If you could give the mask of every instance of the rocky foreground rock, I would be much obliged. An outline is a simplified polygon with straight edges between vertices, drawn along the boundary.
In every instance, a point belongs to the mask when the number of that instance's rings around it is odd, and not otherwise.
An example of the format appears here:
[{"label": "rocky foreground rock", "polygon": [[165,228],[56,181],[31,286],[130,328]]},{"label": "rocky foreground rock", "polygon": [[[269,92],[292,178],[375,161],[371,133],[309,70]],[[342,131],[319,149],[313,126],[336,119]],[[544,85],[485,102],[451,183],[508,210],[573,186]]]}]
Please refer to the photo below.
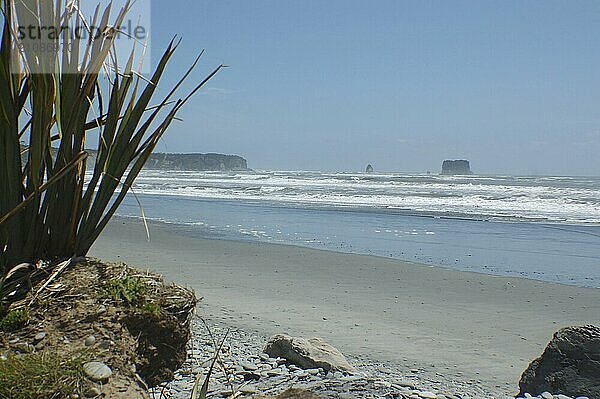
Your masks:
[{"label": "rocky foreground rock", "polygon": [[264,353],[273,358],[282,358],[295,365],[303,369],[322,369],[327,372],[332,371],[353,372],[354,368],[349,363],[341,352],[320,338],[316,337],[307,339],[278,334],[270,338],[264,349]]},{"label": "rocky foreground rock", "polygon": [[545,349],[541,356],[532,362],[522,375],[519,384],[519,396],[523,396],[527,393],[535,395],[550,392],[576,397],[586,396],[590,398],[600,398],[600,327],[592,325],[567,327],[555,333],[552,339]]}]

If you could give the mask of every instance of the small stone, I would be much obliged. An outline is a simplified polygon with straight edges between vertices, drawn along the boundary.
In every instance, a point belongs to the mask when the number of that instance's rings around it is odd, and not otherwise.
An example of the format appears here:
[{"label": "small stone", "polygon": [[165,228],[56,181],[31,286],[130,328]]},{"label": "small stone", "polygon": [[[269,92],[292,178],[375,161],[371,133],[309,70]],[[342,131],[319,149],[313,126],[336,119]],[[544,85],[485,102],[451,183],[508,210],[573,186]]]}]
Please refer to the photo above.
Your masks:
[{"label": "small stone", "polygon": [[435,393],[428,391],[422,391],[417,393],[420,398],[429,399],[437,399],[437,395]]},{"label": "small stone", "polygon": [[286,374],[280,369],[273,369],[275,370],[270,370],[266,371],[267,378],[268,377],[275,377],[280,376]]},{"label": "small stone", "polygon": [[104,340],[100,342],[98,346],[101,350],[102,349],[106,350],[110,348],[111,343],[112,342],[108,340]]},{"label": "small stone", "polygon": [[94,335],[89,335],[91,336],[86,337],[84,341],[84,345],[87,347],[91,346],[95,343],[96,339]]},{"label": "small stone", "polygon": [[301,379],[305,378],[309,376],[309,373],[303,370],[298,370],[294,372],[293,375],[300,379]]},{"label": "small stone", "polygon": [[571,397],[561,394],[559,394],[555,396],[555,399],[572,399]]},{"label": "small stone", "polygon": [[95,387],[91,387],[84,393],[85,397],[89,398],[93,398],[97,397],[101,395],[101,391],[97,388]]},{"label": "small stone", "polygon": [[373,383],[375,386],[389,388],[393,385],[391,383],[387,381],[378,380]]},{"label": "small stone", "polygon": [[227,397],[232,396],[234,392],[230,389],[226,389],[219,391],[219,395],[223,397]]},{"label": "small stone", "polygon": [[83,364],[83,370],[85,375],[93,381],[102,381],[106,380],[112,376],[112,370],[108,366],[101,362],[94,361]]},{"label": "small stone", "polygon": [[550,393],[546,391],[542,393],[541,396],[544,399],[553,399],[553,395]]},{"label": "small stone", "polygon": [[243,375],[244,381],[249,381],[256,380],[256,381],[260,379],[261,376],[262,375],[251,372],[245,372]]},{"label": "small stone", "polygon": [[312,369],[308,369],[305,371],[312,375],[318,375],[320,371],[319,370],[318,368],[314,368]]},{"label": "small stone", "polygon": [[402,387],[406,387],[411,389],[415,389],[415,385],[413,382],[409,381],[402,380],[396,382],[396,385],[398,385]]},{"label": "small stone", "polygon": [[239,392],[243,394],[248,395],[256,394],[257,392],[257,391],[254,387],[248,386],[244,386],[239,389]]},{"label": "small stone", "polygon": [[46,333],[44,332],[40,332],[36,334],[34,338],[34,342],[38,342],[42,340],[46,337]]},{"label": "small stone", "polygon": [[245,362],[241,363],[241,365],[244,369],[250,371],[254,371],[258,370],[258,368],[255,364],[248,362]]}]

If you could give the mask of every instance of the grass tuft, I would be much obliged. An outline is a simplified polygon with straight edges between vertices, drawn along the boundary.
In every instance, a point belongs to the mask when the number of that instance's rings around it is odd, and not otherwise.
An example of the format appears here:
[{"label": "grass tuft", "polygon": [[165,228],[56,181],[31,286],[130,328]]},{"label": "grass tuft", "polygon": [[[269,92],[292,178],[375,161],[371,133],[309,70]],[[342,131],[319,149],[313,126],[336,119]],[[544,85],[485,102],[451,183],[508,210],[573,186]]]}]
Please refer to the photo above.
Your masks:
[{"label": "grass tuft", "polygon": [[140,311],[144,314],[155,317],[159,317],[160,315],[162,310],[160,306],[154,303],[148,302],[139,307]]},{"label": "grass tuft", "polygon": [[66,356],[53,353],[38,353],[21,356],[11,355],[5,360],[0,360],[0,398],[13,399],[52,398],[61,398],[80,393],[83,391],[85,380],[82,366],[85,360],[80,356]]},{"label": "grass tuft", "polygon": [[127,276],[122,278],[109,280],[105,288],[105,297],[117,302],[123,302],[128,305],[141,306],[145,304],[147,299],[147,295],[150,287],[147,282],[138,277]]},{"label": "grass tuft", "polygon": [[0,331],[7,332],[13,332],[18,330],[25,326],[29,320],[29,309],[26,307],[18,309],[16,309],[8,312],[5,316],[0,319]]}]

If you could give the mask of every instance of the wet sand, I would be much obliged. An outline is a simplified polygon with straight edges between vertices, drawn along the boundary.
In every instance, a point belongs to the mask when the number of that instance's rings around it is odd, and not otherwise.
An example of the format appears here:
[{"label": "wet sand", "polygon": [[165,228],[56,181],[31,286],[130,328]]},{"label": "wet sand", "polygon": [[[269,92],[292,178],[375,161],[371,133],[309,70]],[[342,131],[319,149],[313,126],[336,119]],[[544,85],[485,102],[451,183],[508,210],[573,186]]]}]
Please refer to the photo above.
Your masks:
[{"label": "wet sand", "polygon": [[281,332],[304,336],[321,336],[346,353],[366,355],[378,360],[390,361],[431,378],[461,379],[495,388],[506,393],[515,393],[520,374],[532,359],[539,355],[554,332],[565,325],[600,323],[600,290],[451,270],[378,257],[340,253],[275,244],[230,241],[200,238],[188,226],[154,223],[150,224],[151,242],[147,241],[142,221],[117,218],[112,222],[92,249],[90,255],[109,261],[122,261],[141,268],[148,268],[179,284],[193,288],[203,299],[199,311],[208,318],[269,333]]}]

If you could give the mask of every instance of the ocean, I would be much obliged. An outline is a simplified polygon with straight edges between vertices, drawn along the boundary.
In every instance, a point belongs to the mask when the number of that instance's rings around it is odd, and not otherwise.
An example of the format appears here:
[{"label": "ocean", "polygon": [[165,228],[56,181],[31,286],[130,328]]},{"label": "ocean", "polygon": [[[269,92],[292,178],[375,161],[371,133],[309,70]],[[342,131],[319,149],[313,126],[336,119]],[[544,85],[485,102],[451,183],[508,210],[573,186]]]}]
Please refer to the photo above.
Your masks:
[{"label": "ocean", "polygon": [[455,269],[504,276],[514,276],[588,287],[600,288],[600,177],[500,176],[446,176],[422,174],[380,174],[304,172],[300,171],[200,172],[149,170],[142,172],[133,188],[135,195],[129,194],[117,214],[127,217],[141,217],[139,199],[147,219],[188,226],[186,232],[203,237],[233,240],[248,240],[296,245],[328,250],[375,255]]}]

